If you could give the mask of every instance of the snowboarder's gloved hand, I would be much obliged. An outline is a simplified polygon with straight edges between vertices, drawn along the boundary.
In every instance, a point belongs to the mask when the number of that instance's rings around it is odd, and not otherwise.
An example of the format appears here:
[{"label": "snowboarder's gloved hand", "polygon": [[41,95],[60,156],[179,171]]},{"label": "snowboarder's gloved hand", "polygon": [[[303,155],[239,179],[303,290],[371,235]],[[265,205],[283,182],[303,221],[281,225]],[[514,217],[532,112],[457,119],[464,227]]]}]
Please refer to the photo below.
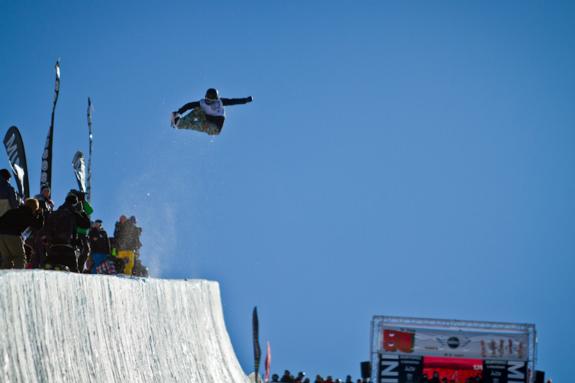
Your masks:
[{"label": "snowboarder's gloved hand", "polygon": [[253,101],[253,97],[252,96],[248,96],[250,97],[247,97],[247,102],[252,102]]}]

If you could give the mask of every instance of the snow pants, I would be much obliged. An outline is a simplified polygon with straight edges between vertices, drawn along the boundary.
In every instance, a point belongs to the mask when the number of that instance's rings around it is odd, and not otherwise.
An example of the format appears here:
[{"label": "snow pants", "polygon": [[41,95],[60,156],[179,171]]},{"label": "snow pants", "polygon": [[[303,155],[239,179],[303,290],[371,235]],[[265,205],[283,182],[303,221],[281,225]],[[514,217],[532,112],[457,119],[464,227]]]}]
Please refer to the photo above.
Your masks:
[{"label": "snow pants", "polygon": [[22,238],[18,235],[0,235],[0,247],[1,269],[10,269],[14,268],[19,269],[24,269],[26,261],[25,257],[25,253],[24,244]]},{"label": "snow pants", "polygon": [[176,125],[177,128],[182,129],[189,129],[207,133],[209,135],[218,135],[221,131],[225,118],[222,116],[209,116],[204,113],[201,108],[197,107],[189,113],[181,118]]},{"label": "snow pants", "polygon": [[117,254],[117,258],[123,259],[127,260],[127,263],[124,268],[123,273],[127,275],[132,275],[133,267],[134,269],[135,255],[135,251],[131,250],[119,250]]}]

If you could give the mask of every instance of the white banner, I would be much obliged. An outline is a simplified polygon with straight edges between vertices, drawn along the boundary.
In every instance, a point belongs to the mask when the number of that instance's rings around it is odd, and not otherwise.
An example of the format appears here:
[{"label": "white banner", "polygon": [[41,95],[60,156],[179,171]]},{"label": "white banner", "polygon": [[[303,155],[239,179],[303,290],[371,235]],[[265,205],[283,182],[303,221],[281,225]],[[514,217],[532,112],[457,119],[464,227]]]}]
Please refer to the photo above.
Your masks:
[{"label": "white banner", "polygon": [[465,331],[454,331],[442,329],[410,328],[385,325],[381,329],[379,335],[379,352],[427,356],[488,359],[497,360],[507,360],[528,361],[529,334],[508,333],[508,334]]},{"label": "white banner", "polygon": [[[378,382],[392,382],[383,374],[388,368],[387,363],[408,358],[421,358],[424,370],[439,370],[472,371],[466,377],[477,377],[476,372],[481,372],[484,382],[505,382],[535,383],[534,375],[528,375],[527,370],[536,371],[536,332],[535,325],[526,323],[493,322],[470,320],[437,319],[391,316],[374,316],[371,323],[371,364],[378,367],[376,374],[371,377]],[[397,375],[397,382],[406,382]]]}]

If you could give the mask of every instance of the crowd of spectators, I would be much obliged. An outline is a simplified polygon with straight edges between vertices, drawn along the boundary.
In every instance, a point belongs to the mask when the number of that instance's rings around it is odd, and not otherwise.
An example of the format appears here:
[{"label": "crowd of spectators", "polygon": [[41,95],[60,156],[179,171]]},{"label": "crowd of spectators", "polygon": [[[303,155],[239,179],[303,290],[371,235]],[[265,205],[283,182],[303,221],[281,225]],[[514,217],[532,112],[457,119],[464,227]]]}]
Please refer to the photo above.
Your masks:
[{"label": "crowd of spectators", "polygon": [[[292,383],[311,383],[311,379],[303,372],[299,372],[295,377],[289,370],[285,370],[283,375],[281,377],[277,374],[273,374],[271,378],[271,382]],[[429,377],[425,373],[421,375],[419,382],[424,383],[461,383],[461,382],[445,377],[441,377],[436,371]],[[312,383],[354,383],[354,381],[350,375],[346,376],[345,380],[328,376],[325,378],[317,374]],[[465,380],[465,383],[482,383],[483,379],[478,376],[476,377],[470,377]],[[365,379],[357,378],[355,383],[369,383],[371,379]],[[545,382],[551,383],[551,379],[549,379]]]},{"label": "crowd of spectators", "polygon": [[[422,374],[421,383],[459,383],[463,380],[448,379],[447,377],[440,377],[438,373],[434,372],[430,379],[426,374]],[[469,377],[465,379],[465,383],[483,383],[484,381],[481,376],[476,376],[474,377]],[[552,383],[551,378],[546,381],[548,383]]]},{"label": "crowd of spectators", "polygon": [[[283,375],[281,377],[277,374],[273,374],[271,378],[271,382],[292,383],[311,383],[312,381],[304,372],[299,372],[294,377],[289,370],[285,370]],[[347,375],[344,380],[338,378],[334,378],[328,375],[325,378],[320,375],[316,375],[313,381],[313,383],[368,383],[369,380],[362,379],[358,378],[355,382],[351,376],[352,375]]]},{"label": "crowd of spectators", "polygon": [[[435,371],[430,378],[425,372],[421,377],[420,382],[423,383],[460,383],[460,381],[453,379],[449,379],[446,377],[440,377],[439,373]],[[483,379],[478,376],[473,377],[469,377],[465,379],[465,383],[482,383]]]},{"label": "crowd of spectators", "polygon": [[45,269],[97,274],[123,274],[139,276],[148,276],[148,269],[140,262],[139,251],[142,245],[140,241],[142,230],[137,224],[135,217],[120,216],[115,225],[114,236],[110,238],[102,225],[102,220],[90,221],[93,210],[84,193],[77,190],[71,190],[67,195],[63,204],[56,209],[51,197],[51,189],[47,186],[42,187],[40,195],[22,201],[9,182],[11,175],[7,169],[0,169],[0,269]]}]

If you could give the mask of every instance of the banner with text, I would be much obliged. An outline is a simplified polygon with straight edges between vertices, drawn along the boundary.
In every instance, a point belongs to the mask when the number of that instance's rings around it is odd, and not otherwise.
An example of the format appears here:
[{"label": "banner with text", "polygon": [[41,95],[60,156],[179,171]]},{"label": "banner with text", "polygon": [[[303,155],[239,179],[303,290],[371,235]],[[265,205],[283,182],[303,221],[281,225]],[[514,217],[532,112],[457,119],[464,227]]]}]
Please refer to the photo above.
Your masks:
[{"label": "banner with text", "polygon": [[496,322],[465,321],[416,318],[377,316],[372,322],[372,353],[438,357],[463,358],[529,362],[534,361],[535,329],[533,325]]}]

